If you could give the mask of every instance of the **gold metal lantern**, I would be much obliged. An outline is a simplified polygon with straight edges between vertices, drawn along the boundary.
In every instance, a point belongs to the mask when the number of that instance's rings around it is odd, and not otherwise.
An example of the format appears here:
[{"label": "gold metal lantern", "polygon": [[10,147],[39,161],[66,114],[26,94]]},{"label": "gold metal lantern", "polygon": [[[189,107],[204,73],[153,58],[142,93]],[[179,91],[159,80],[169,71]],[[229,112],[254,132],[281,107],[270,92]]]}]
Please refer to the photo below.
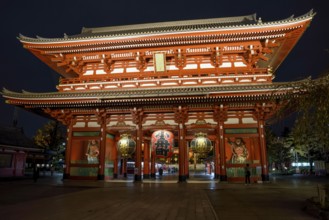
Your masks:
[{"label": "gold metal lantern", "polygon": [[121,138],[117,143],[117,149],[122,158],[130,158],[135,151],[136,149],[136,143],[131,137],[129,134],[123,134],[119,137]]},{"label": "gold metal lantern", "polygon": [[194,135],[196,136],[190,143],[190,147],[193,152],[197,154],[199,158],[206,158],[208,154],[212,149],[213,148],[212,143],[206,136],[208,135],[206,134],[201,132]]}]

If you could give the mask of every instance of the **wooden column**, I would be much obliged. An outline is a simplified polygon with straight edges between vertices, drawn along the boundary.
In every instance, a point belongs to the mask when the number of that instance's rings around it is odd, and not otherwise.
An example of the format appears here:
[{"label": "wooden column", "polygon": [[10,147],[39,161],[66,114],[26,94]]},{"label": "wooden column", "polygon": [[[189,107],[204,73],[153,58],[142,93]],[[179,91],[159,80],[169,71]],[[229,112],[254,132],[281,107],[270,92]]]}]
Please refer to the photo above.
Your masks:
[{"label": "wooden column", "polygon": [[215,144],[215,179],[218,179],[220,176],[220,166],[221,168],[220,163],[220,157],[219,148],[220,150],[219,145],[219,141],[220,140],[216,139]]},{"label": "wooden column", "polygon": [[269,181],[269,176],[268,165],[266,147],[265,135],[264,126],[264,122],[263,120],[259,120],[258,123],[259,134],[260,144],[261,163],[262,167],[262,173],[261,178],[262,176],[262,181]]},{"label": "wooden column", "polygon": [[185,164],[185,175],[188,180],[189,177],[189,158],[188,145],[188,141],[187,143],[185,136],[186,138],[186,128],[184,125],[184,133],[183,137],[184,143],[185,159],[184,158]]},{"label": "wooden column", "polygon": [[105,163],[106,145],[106,117],[107,119],[106,110],[104,109],[96,109],[96,115],[98,120],[97,121],[100,126],[101,137],[100,140],[100,146],[99,161],[98,174],[97,179],[100,180],[104,180],[105,178]]},{"label": "wooden column", "polygon": [[270,115],[273,110],[274,105],[263,103],[261,104],[257,104],[255,108],[255,117],[257,118],[258,124],[259,141],[260,145],[260,151],[261,167],[262,173],[261,175],[262,181],[269,181],[269,177],[268,164],[266,148],[265,133],[265,120],[268,115]]},{"label": "wooden column", "polygon": [[135,181],[141,181],[141,168],[142,170],[141,163],[141,157],[142,139],[142,126],[143,125],[139,124],[136,126],[137,130],[137,138],[136,149],[136,153],[135,170],[136,168],[135,175]]},{"label": "wooden column", "polygon": [[219,158],[219,177],[221,181],[227,181],[226,164],[226,154],[224,138],[224,123],[227,119],[227,110],[228,110],[226,106],[221,105],[219,106],[215,106],[214,111],[214,120],[217,121],[217,129],[218,133],[217,137],[217,141],[219,145],[218,147],[219,149],[219,156],[218,158],[216,154],[216,159]]},{"label": "wooden column", "polygon": [[100,153],[100,161],[99,165],[98,180],[104,180],[105,176],[105,162],[106,144],[106,123],[103,122],[101,126],[101,136]]},{"label": "wooden column", "polygon": [[143,110],[141,109],[134,108],[131,113],[132,113],[133,121],[136,125],[136,140],[137,138],[136,145],[136,149],[135,156],[136,154],[135,167],[135,173],[134,177],[135,181],[140,181],[142,180],[141,171],[142,167],[141,166],[141,155],[143,136],[142,126],[143,120]]},{"label": "wooden column", "polygon": [[114,162],[113,177],[114,179],[118,178],[118,158],[117,147],[117,143],[118,141],[116,136],[115,138],[115,144],[113,148],[113,151],[112,151],[114,155],[113,154]]},{"label": "wooden column", "polygon": [[122,172],[120,173],[123,173],[123,177],[126,178],[127,176],[127,158],[122,158]]},{"label": "wooden column", "polygon": [[183,107],[179,106],[175,111],[175,122],[178,123],[178,133],[179,153],[179,182],[186,182],[186,180],[188,176],[188,162],[187,157],[188,159],[187,151],[187,147],[185,135],[186,127],[185,129],[185,124],[187,120],[188,116],[188,112],[186,107]]},{"label": "wooden column", "polygon": [[186,170],[185,162],[186,164],[186,151],[184,137],[185,134],[184,133],[183,124],[179,124],[178,139],[179,137],[179,182],[185,182],[187,178],[185,168]]},{"label": "wooden column", "polygon": [[73,126],[73,122],[71,120],[71,124],[70,122],[67,129],[67,140],[65,154],[65,165],[64,170],[63,179],[69,179],[70,175],[70,164],[71,154],[72,138],[72,134],[73,134],[72,130]]},{"label": "wooden column", "polygon": [[149,170],[150,162],[150,148],[149,143],[146,139],[143,144],[144,144],[144,166],[143,175],[143,179],[149,179],[150,177],[150,168]]},{"label": "wooden column", "polygon": [[220,160],[220,180],[223,181],[227,181],[226,164],[226,152],[224,138],[224,133],[223,122],[219,122],[221,123],[218,123],[219,131],[219,142]]},{"label": "wooden column", "polygon": [[151,178],[156,178],[155,165],[155,156],[153,152],[152,151],[151,158]]}]

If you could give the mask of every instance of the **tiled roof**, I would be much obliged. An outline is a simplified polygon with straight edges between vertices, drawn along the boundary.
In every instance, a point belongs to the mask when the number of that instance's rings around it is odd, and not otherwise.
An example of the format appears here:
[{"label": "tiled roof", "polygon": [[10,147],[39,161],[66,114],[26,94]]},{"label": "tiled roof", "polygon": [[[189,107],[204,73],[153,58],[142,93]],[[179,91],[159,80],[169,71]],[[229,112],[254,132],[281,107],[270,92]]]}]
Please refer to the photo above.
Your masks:
[{"label": "tiled roof", "polygon": [[92,35],[100,34],[113,35],[129,35],[143,33],[171,32],[183,31],[190,30],[200,30],[231,26],[247,25],[252,24],[257,24],[256,14],[244,16],[235,17],[219,18],[205,19],[191,20],[179,21],[165,22],[151,23],[141,24],[118,26],[107,27],[91,28],[83,28],[81,34],[76,36],[87,35],[85,36]]},{"label": "tiled roof", "polygon": [[30,148],[34,148],[36,147],[33,142],[32,140],[25,136],[22,130],[23,129],[12,127],[0,127],[0,146],[20,147]]},{"label": "tiled roof", "polygon": [[45,38],[37,36],[36,38],[27,37],[20,34],[19,40],[27,42],[43,43],[50,42],[61,42],[92,39],[107,38],[127,37],[164,34],[175,33],[189,33],[193,32],[231,29],[236,29],[256,27],[265,27],[283,24],[287,24],[312,18],[315,14],[312,10],[311,11],[301,16],[295,18],[292,16],[288,18],[281,20],[269,22],[265,22],[260,19],[257,20],[255,14],[245,16],[221,18],[203,19],[182,21],[164,22],[140,24],[108,27],[88,28],[83,28],[81,34],[69,36],[65,34],[63,38]]},{"label": "tiled roof", "polygon": [[[221,85],[215,86],[191,87],[156,88],[144,89],[137,88],[135,89],[130,89],[110,91],[106,90],[89,91],[69,92],[59,92],[37,93],[23,91],[22,93],[14,92],[4,88],[2,92],[3,97],[24,100],[50,100],[54,101],[59,100],[78,100],[76,99],[91,100],[98,99],[117,100],[131,98],[158,98],[165,97],[198,96],[202,95],[204,96],[212,94],[235,94],[233,93],[245,94],[258,92],[266,92],[283,90],[291,87],[292,83],[278,83],[260,84],[238,85],[229,85],[225,86]],[[294,82],[295,86],[304,81]]]}]

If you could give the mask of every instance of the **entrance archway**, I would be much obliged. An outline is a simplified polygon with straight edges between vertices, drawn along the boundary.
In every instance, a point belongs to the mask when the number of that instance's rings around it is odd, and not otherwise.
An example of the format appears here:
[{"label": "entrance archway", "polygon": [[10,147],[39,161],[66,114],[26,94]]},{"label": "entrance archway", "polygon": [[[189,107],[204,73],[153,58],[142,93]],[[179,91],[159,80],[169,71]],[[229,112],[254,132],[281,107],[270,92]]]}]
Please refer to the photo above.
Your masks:
[{"label": "entrance archway", "polygon": [[178,170],[179,169],[178,160],[179,151],[178,148],[175,148],[175,141],[174,134],[170,131],[161,129],[153,132],[151,136],[151,153],[154,163],[152,163],[152,167],[154,167],[154,173],[153,177],[162,180],[167,179],[171,179],[171,180],[175,178]]},{"label": "entrance archway", "polygon": [[189,165],[189,180],[200,181],[210,180],[214,179],[215,175],[214,147],[214,143],[209,140],[206,133],[199,132],[195,134],[195,136],[189,143],[188,161]]}]

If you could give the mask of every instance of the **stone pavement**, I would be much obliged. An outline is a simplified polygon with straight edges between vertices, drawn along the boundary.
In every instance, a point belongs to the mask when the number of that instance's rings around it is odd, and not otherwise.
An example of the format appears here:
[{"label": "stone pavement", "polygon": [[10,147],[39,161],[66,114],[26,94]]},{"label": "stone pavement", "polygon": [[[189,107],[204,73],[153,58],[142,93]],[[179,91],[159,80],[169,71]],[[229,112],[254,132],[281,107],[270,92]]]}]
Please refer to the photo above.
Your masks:
[{"label": "stone pavement", "polygon": [[212,181],[190,181],[191,183],[178,183],[172,179],[168,179],[139,182],[125,181],[81,181],[69,180],[61,181],[61,175],[51,177],[47,176],[41,177],[35,184],[32,179],[10,180],[0,180],[0,219],[9,220],[50,219],[80,219],[84,220],[93,219],[148,219],[152,220],[169,219],[186,219],[190,220],[197,219],[222,219],[241,219],[245,220],[254,219],[268,220],[275,219],[316,219],[302,210],[306,199],[317,195],[317,184],[328,182],[328,177],[287,176],[283,177],[271,177],[271,182],[246,185]]}]

